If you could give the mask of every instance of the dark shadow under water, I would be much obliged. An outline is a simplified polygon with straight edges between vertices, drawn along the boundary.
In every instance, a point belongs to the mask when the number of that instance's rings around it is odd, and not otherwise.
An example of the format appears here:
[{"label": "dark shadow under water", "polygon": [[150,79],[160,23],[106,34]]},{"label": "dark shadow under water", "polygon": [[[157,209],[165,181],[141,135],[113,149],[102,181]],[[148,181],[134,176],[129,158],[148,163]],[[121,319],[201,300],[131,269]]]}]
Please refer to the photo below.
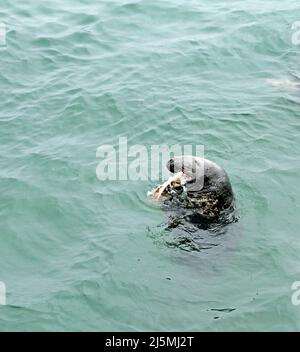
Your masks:
[{"label": "dark shadow under water", "polygon": [[[166,221],[155,227],[148,229],[148,234],[156,244],[166,247],[178,250],[183,254],[188,252],[198,257],[204,254],[207,259],[211,253],[213,258],[222,253],[226,255],[224,252],[231,252],[237,248],[237,240],[240,236],[240,227],[237,226],[238,218],[234,207],[225,212],[218,219],[210,220],[195,214],[195,210],[186,208],[180,199],[175,198],[170,201],[165,201],[162,207],[166,215]],[[216,261],[212,259],[212,265]]]}]

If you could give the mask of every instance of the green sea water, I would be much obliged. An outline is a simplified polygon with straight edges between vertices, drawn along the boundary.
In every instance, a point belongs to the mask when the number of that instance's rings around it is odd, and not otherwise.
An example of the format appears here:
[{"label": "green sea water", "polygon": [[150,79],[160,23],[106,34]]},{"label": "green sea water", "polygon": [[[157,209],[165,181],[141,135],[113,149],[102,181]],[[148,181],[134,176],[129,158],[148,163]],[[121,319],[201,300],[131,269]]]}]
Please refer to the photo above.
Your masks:
[{"label": "green sea water", "polygon": [[[23,1],[1,0],[0,21],[6,24],[6,41],[0,48],[0,280],[6,287],[6,305],[0,305],[0,331],[175,331],[293,331],[300,330],[300,306],[292,304],[292,283],[300,280],[299,199],[300,135],[300,48],[292,39],[296,29],[291,26],[300,19],[300,1],[164,0],[75,0]],[[204,145],[206,157],[223,166],[229,174],[236,197],[239,222],[230,225],[217,239],[202,231],[202,239],[207,245],[194,250],[177,245],[176,232],[162,229],[166,213],[147,199],[147,193],[156,183],[152,181],[100,181],[96,176],[96,149],[103,144],[117,145],[120,136],[127,136],[129,145],[178,144]]]}]

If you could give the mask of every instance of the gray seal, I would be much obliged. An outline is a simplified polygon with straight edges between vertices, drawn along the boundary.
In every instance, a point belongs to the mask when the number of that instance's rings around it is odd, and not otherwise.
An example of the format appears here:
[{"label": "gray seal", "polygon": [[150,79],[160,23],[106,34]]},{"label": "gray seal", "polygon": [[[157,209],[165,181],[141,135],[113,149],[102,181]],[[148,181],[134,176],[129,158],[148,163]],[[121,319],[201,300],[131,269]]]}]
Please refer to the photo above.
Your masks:
[{"label": "gray seal", "polygon": [[191,156],[178,156],[168,160],[167,167],[171,173],[176,173],[181,171],[191,178],[186,185],[187,194],[186,199],[186,206],[193,209],[193,220],[200,221],[214,221],[229,213],[232,213],[234,209],[234,196],[229,177],[223,168],[211,161],[203,158]]}]

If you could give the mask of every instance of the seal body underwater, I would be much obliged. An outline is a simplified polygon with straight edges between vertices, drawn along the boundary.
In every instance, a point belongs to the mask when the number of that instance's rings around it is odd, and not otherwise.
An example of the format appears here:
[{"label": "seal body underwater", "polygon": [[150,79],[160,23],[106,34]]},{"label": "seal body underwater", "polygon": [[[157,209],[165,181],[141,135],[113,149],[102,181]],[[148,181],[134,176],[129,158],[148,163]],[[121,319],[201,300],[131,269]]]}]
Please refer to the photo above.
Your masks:
[{"label": "seal body underwater", "polygon": [[185,206],[193,211],[188,216],[192,222],[215,222],[227,218],[229,214],[233,213],[234,209],[234,196],[229,177],[223,168],[210,160],[203,158],[191,156],[180,156],[170,159],[167,164],[167,167],[172,174],[182,172],[188,179],[185,185],[186,191]]}]

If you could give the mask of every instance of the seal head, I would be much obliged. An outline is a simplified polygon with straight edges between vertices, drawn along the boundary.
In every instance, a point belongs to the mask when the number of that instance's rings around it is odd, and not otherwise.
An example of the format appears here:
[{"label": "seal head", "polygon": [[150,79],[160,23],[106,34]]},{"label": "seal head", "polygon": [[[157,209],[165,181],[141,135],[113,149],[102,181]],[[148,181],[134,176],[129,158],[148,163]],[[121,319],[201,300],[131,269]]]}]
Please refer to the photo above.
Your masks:
[{"label": "seal head", "polygon": [[190,177],[190,181],[186,184],[187,194],[186,200],[187,202],[187,206],[194,209],[193,216],[193,220],[200,221],[206,220],[213,221],[218,219],[224,214],[230,212],[234,209],[234,197],[230,181],[228,176],[224,169],[215,163],[209,160],[203,158],[191,156],[179,156],[171,159],[167,162],[167,167],[171,173],[175,173],[182,172]]}]

